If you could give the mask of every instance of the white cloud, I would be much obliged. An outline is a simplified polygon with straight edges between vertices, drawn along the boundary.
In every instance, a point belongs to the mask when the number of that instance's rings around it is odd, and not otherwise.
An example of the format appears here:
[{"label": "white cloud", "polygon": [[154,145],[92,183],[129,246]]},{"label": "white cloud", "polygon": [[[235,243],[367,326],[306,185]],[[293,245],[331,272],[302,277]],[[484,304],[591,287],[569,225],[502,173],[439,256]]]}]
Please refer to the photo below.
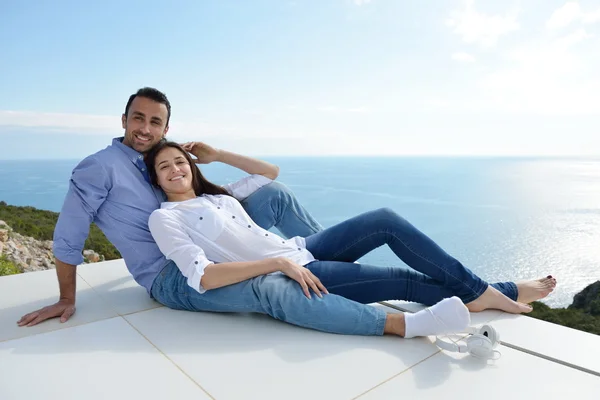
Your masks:
[{"label": "white cloud", "polygon": [[582,22],[585,24],[590,24],[595,23],[600,21],[600,9],[597,10],[592,12],[586,13],[582,15]]},{"label": "white cloud", "polygon": [[345,107],[331,106],[323,106],[317,108],[317,111],[331,113],[342,113],[363,114],[370,113],[370,111],[367,107],[361,106],[363,107],[349,107],[343,108]]},{"label": "white cloud", "polygon": [[554,11],[546,23],[546,27],[549,29],[557,29],[566,27],[575,21],[578,20],[585,24],[591,24],[600,21],[600,9],[588,12],[583,12],[578,2],[568,2]]},{"label": "white cloud", "polygon": [[12,127],[39,128],[56,131],[57,130],[71,133],[90,134],[104,134],[108,133],[115,134],[122,130],[119,116],[72,114],[19,111],[0,110],[0,126]]},{"label": "white cloud", "polygon": [[473,4],[473,0],[466,0],[464,9],[459,11],[453,11],[450,16],[446,21],[446,25],[452,28],[455,33],[461,36],[466,43],[472,43],[477,44],[483,47],[490,47],[495,46],[499,38],[519,29],[519,25],[517,21],[518,12],[514,11],[503,15],[488,15],[475,10]]},{"label": "white cloud", "polygon": [[509,67],[499,69],[487,75],[478,82],[481,93],[485,93],[485,106],[502,111],[527,112],[542,114],[576,115],[581,114],[597,114],[600,101],[600,79],[595,75],[588,76],[587,72],[590,68],[585,57],[586,52],[575,51],[574,46],[593,36],[586,33],[582,28],[572,33],[552,41],[537,40],[528,42],[512,50],[507,54]]},{"label": "white cloud", "polygon": [[557,39],[555,43],[558,48],[564,50],[576,44],[581,42],[586,39],[594,37],[590,34],[588,34],[584,29],[580,29],[572,33]]},{"label": "white cloud", "polygon": [[566,4],[559,8],[555,10],[549,19],[546,23],[547,28],[552,29],[562,28],[567,26],[581,16],[581,10],[578,2],[567,2]]},{"label": "white cloud", "polygon": [[452,55],[452,59],[456,61],[463,62],[472,63],[470,62],[475,62],[475,58],[473,55],[463,52],[457,52],[453,54]]},{"label": "white cloud", "polygon": [[[75,134],[79,136],[92,135],[97,135],[109,137],[123,136],[124,131],[121,126],[121,116],[80,114],[55,113],[23,111],[0,110],[0,135],[4,133],[11,133],[11,128],[24,128],[35,132],[48,134],[59,133]],[[179,120],[170,122],[169,136],[175,140],[185,141],[190,140],[213,140],[217,138],[226,137],[232,140],[248,138],[276,138],[281,136],[281,129],[271,127],[249,126],[243,121],[238,124],[233,124],[226,122],[205,122],[192,119]],[[357,109],[339,109],[340,112],[361,112]],[[289,137],[295,137],[290,132]],[[254,115],[260,115],[254,111]]]},{"label": "white cloud", "polygon": [[371,2],[373,0],[354,0],[354,4],[358,6],[365,5]]}]

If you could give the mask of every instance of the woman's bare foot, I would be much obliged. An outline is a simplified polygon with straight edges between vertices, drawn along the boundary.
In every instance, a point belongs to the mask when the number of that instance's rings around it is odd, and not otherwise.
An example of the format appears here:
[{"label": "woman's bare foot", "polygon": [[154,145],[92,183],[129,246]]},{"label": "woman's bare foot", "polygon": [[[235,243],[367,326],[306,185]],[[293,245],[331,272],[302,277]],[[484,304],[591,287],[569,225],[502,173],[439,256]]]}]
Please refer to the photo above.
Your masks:
[{"label": "woman's bare foot", "polygon": [[556,286],[556,279],[549,275],[548,277],[534,280],[519,282],[516,284],[518,289],[518,297],[517,301],[523,303],[529,303],[536,301],[545,297],[553,291]]},{"label": "woman's bare foot", "polygon": [[488,309],[496,309],[515,314],[528,313],[532,311],[532,308],[528,305],[513,301],[509,298],[490,285],[480,297],[466,305],[470,312],[479,312]]}]

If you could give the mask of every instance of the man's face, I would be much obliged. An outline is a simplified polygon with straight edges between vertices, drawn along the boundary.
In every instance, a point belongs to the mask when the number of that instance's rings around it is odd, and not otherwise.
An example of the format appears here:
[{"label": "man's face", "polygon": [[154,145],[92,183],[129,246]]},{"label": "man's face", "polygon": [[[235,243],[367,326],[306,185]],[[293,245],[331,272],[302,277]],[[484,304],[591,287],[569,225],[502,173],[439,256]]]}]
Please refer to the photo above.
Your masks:
[{"label": "man's face", "polygon": [[147,152],[154,146],[167,134],[168,128],[167,124],[168,111],[166,105],[147,98],[138,96],[134,98],[131,104],[127,115],[122,115],[122,125],[125,132],[123,143],[128,146],[143,154]]}]

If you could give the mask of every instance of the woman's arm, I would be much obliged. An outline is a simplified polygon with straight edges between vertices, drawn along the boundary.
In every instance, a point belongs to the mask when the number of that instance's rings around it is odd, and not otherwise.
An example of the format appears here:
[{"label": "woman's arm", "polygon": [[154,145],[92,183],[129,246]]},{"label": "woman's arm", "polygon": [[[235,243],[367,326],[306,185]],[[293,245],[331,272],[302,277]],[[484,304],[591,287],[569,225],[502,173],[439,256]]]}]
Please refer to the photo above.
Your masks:
[{"label": "woman's arm", "polygon": [[276,179],[279,173],[279,167],[265,161],[220,149],[216,149],[202,142],[189,142],[182,145],[187,152],[193,154],[196,158],[195,163],[200,164],[208,164],[216,161],[221,162],[242,170],[252,175],[262,175],[272,180]]},{"label": "woman's arm", "polygon": [[322,297],[321,293],[328,294],[328,292],[321,282],[310,270],[305,267],[301,266],[290,260],[282,257],[264,259],[259,261],[245,262],[231,262],[209,265],[205,268],[201,283],[204,288],[208,290],[230,285],[258,276],[280,271],[292,279],[299,283],[306,297],[310,299],[310,290],[317,294],[317,296]]},{"label": "woman's arm", "polygon": [[187,280],[188,285],[201,293],[224,286],[234,284],[251,278],[280,270],[284,264],[281,259],[268,259],[250,262],[231,262],[215,264],[207,258],[202,248],[194,242],[175,218],[169,213],[158,209],[151,214],[148,225],[151,233],[160,250],[166,257],[174,262]]},{"label": "woman's arm", "polygon": [[238,283],[261,275],[265,275],[274,272],[279,271],[281,267],[281,260],[274,258],[272,259],[265,259],[257,261],[243,262],[230,262],[208,265],[204,270],[204,276],[202,277],[201,284],[206,290],[214,289]]}]

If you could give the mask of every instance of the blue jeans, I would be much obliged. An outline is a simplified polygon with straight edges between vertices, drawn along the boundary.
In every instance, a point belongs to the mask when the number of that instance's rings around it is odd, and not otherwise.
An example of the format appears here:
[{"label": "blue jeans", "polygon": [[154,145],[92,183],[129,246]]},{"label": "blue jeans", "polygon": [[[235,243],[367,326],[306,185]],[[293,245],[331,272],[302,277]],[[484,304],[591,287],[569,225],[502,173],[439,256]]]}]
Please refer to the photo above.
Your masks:
[{"label": "blue jeans", "polygon": [[[189,286],[175,264],[171,263],[163,269],[153,284],[151,296],[169,308],[194,311],[225,312],[252,312],[264,314],[295,325],[332,333],[363,335],[382,335],[387,313],[366,304],[379,301],[397,299],[415,301],[430,305],[444,298],[457,295],[467,302],[483,293],[487,285],[390,209],[383,209],[364,214],[324,230],[315,222],[282,184],[254,194],[255,198],[247,200],[244,206],[255,222],[266,221],[263,228],[268,229],[272,223],[283,233],[293,234],[295,229],[313,231],[307,238],[307,247],[318,260],[305,266],[319,277],[330,293],[322,298],[313,295],[308,299],[297,282],[280,273],[259,276],[239,283],[211,290],[201,294]],[[416,270],[399,267],[378,267],[354,263],[359,257],[384,244],[388,244],[399,257]],[[497,284],[499,289],[513,288],[514,283]],[[274,197],[270,190],[287,192]],[[277,204],[282,199],[287,200],[287,204]]]},{"label": "blue jeans", "polygon": [[[321,281],[330,292],[364,304],[393,299],[411,301],[427,305],[432,305],[448,297],[457,296],[466,304],[478,298],[487,288],[488,284],[448,254],[427,236],[389,208],[383,208],[362,214],[306,238],[307,248],[317,260],[307,266]],[[398,265],[378,266],[353,263],[371,251],[383,245],[388,245],[398,258],[411,268],[404,268]],[[516,285],[512,282],[500,282],[491,285],[515,301],[518,295]]]},{"label": "blue jeans", "polygon": [[297,236],[306,237],[323,230],[323,228],[301,204],[296,198],[291,190],[281,183],[274,181],[258,190],[241,202],[243,207],[256,224],[267,230],[274,226],[281,232],[284,237],[289,238]]}]

